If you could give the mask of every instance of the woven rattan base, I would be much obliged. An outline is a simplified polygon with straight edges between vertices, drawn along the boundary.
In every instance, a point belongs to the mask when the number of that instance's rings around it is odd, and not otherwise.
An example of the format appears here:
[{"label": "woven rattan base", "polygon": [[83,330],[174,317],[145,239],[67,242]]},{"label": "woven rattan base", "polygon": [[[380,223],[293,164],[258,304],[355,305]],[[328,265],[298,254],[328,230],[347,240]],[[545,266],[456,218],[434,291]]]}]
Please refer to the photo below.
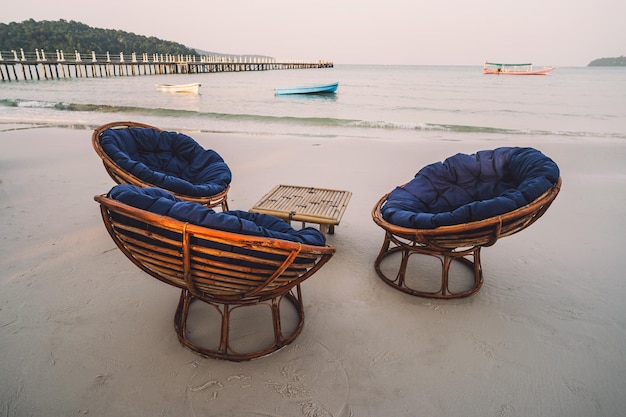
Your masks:
[{"label": "woven rattan base", "polygon": [[[387,232],[380,252],[374,264],[378,276],[387,284],[403,292],[416,296],[446,299],[466,297],[476,293],[483,286],[483,276],[480,258],[480,246],[460,251],[435,251]],[[420,254],[437,258],[441,263],[441,286],[430,291],[413,288],[407,283],[407,271],[409,267],[409,257]],[[452,291],[450,284],[450,268],[455,261],[469,268],[472,272],[473,280],[465,285],[465,289],[458,291]],[[396,271],[393,277],[391,273],[384,273],[382,263],[392,263],[398,260],[392,259],[394,254],[398,254],[400,258],[396,268],[384,268]]]},{"label": "woven rattan base", "polygon": [[[284,295],[261,302],[250,304],[228,304],[214,303],[195,297],[188,290],[182,290],[174,321],[176,331],[179,340],[183,345],[202,356],[233,361],[244,361],[262,357],[277,351],[289,344],[300,334],[304,325],[304,313],[301,290],[299,284],[290,291]],[[261,346],[249,352],[237,352],[231,345],[232,336],[231,319],[231,312],[236,309],[250,307],[264,305],[271,310],[271,317],[273,332],[273,341],[270,345]],[[218,311],[221,317],[217,326],[220,330],[218,345],[212,348],[201,346],[190,339],[193,332],[188,330],[188,323],[190,307],[195,302],[206,303]],[[295,328],[285,335],[281,319],[281,305],[283,301],[289,302],[294,309],[297,316]],[[207,326],[212,323],[205,323]]]}]

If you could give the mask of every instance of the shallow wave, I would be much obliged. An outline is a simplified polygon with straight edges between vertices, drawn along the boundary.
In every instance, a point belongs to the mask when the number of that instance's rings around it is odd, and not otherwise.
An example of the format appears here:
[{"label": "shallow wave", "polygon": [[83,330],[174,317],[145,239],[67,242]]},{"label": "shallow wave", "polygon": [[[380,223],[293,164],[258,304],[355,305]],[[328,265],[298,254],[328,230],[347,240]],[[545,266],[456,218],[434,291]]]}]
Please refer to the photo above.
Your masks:
[{"label": "shallow wave", "polygon": [[569,131],[557,131],[518,129],[510,129],[495,127],[451,124],[375,121],[319,117],[276,116],[251,114],[235,114],[173,109],[91,104],[39,101],[35,100],[1,99],[0,106],[30,109],[43,109],[62,112],[107,113],[131,114],[137,116],[168,118],[183,118],[201,120],[227,121],[236,123],[251,122],[263,125],[302,126],[309,126],[319,128],[381,129],[391,131],[434,131],[475,134],[525,135],[542,136],[553,135],[571,137],[594,137],[626,139],[626,135],[612,133]]}]

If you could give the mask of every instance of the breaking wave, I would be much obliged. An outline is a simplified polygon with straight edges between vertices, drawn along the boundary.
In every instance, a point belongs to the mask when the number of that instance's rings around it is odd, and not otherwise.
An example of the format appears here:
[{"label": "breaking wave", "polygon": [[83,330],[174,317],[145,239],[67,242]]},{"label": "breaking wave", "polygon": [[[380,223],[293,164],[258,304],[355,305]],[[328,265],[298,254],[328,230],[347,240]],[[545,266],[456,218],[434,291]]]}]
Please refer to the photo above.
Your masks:
[{"label": "breaking wave", "polygon": [[[225,121],[235,123],[252,122],[258,124],[290,126],[305,126],[319,128],[346,128],[372,130],[376,129],[406,131],[423,131],[480,134],[534,135],[536,136],[551,135],[574,137],[601,137],[626,139],[624,135],[612,133],[551,131],[520,129],[510,129],[487,126],[478,126],[454,124],[398,122],[317,117],[274,116],[268,115],[207,112],[174,109],[75,103],[12,99],[0,99],[0,107],[15,107],[23,109],[39,109],[47,111],[95,114],[109,114],[132,115],[136,117],[188,119],[202,121]],[[59,118],[65,119],[59,114]]]}]

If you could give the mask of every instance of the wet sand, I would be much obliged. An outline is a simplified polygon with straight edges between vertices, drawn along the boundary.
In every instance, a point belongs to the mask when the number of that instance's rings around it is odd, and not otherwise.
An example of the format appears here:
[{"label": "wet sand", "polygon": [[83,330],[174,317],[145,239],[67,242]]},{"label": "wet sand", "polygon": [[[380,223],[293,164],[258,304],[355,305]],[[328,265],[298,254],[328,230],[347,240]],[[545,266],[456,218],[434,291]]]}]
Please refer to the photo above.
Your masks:
[{"label": "wet sand", "polygon": [[[626,285],[624,280],[626,236],[626,145],[617,141],[600,142],[529,137],[514,144],[482,139],[381,141],[350,138],[286,138],[189,133],[204,146],[219,151],[235,174],[228,199],[231,209],[247,209],[276,184],[293,184],[349,190],[353,195],[341,223],[327,240],[338,249],[333,259],[303,285],[306,325],[296,341],[275,354],[249,362],[237,363],[200,357],[178,343],[172,321],[180,292],[144,274],[122,255],[106,232],[93,196],[106,192],[114,185],[91,146],[91,130],[5,126],[0,138],[0,415],[7,416],[318,416],[620,416],[626,409]],[[546,214],[528,229],[482,250],[485,285],[474,297],[451,301],[428,300],[400,293],[380,281],[372,267],[385,233],[372,222],[370,211],[378,199],[396,185],[408,181],[420,167],[459,152],[470,153],[503,145],[536,147],[560,164],[563,189]]]}]

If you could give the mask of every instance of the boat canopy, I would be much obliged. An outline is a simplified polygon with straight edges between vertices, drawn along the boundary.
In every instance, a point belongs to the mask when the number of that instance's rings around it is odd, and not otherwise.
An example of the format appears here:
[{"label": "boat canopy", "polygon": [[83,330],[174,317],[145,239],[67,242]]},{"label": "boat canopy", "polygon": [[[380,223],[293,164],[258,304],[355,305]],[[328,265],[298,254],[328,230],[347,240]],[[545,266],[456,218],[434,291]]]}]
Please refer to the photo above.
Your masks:
[{"label": "boat canopy", "polygon": [[503,67],[512,66],[529,66],[533,64],[529,63],[513,64],[499,63],[485,62],[485,65],[491,65]]}]

